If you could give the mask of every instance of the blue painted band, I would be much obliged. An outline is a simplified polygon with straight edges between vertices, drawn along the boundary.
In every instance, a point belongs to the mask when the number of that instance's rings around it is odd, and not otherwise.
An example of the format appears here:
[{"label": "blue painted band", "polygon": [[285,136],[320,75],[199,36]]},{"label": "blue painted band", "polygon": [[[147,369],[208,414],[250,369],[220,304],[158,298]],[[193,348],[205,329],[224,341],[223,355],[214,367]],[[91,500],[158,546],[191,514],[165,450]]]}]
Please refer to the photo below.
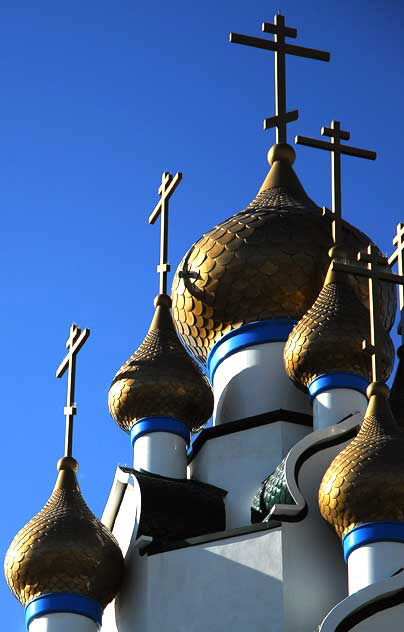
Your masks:
[{"label": "blue painted band", "polygon": [[185,439],[188,445],[190,442],[190,432],[186,424],[183,422],[170,417],[162,417],[152,416],[143,418],[137,421],[130,431],[131,444],[134,445],[135,441],[143,435],[155,432],[163,432],[175,434]]},{"label": "blue painted band", "polygon": [[334,372],[336,373],[323,374],[316,377],[310,384],[308,388],[311,398],[313,399],[317,396],[325,391],[344,388],[358,391],[366,395],[366,390],[370,382],[365,378],[357,374],[346,372]]},{"label": "blue painted band", "polygon": [[215,343],[210,352],[207,361],[207,368],[210,380],[212,382],[216,370],[220,363],[230,356],[247,347],[272,342],[286,341],[290,333],[297,321],[290,319],[281,319],[266,320],[249,323],[227,333],[219,340]]},{"label": "blue painted band", "polygon": [[33,619],[54,613],[71,613],[85,616],[93,620],[97,625],[101,626],[103,609],[100,604],[94,599],[84,596],[71,593],[53,593],[42,595],[33,599],[26,607],[25,614],[26,627],[28,628]]},{"label": "blue painted band", "polygon": [[360,524],[355,527],[346,534],[342,540],[345,561],[347,562],[349,556],[354,550],[367,544],[378,542],[399,542],[404,543],[404,522],[390,522],[379,521]]}]

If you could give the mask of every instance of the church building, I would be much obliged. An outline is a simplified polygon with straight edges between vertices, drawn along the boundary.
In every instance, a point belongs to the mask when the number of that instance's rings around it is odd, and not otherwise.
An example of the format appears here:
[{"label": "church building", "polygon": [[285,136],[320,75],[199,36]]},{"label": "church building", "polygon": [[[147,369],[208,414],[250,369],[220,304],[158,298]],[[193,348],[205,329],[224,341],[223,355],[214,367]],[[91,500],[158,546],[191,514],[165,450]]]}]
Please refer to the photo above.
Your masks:
[{"label": "church building", "polygon": [[[397,314],[396,286],[400,287],[399,308],[404,314],[404,225],[399,223],[389,258],[362,230],[343,219],[341,157],[375,160],[375,151],[349,145],[350,135],[336,119],[321,128],[322,140],[298,135],[294,143],[331,153],[332,208],[318,208],[298,178],[298,160],[310,160],[310,149],[296,149],[287,142],[287,125],[298,118],[298,110],[287,111],[285,70],[288,54],[306,59],[303,63],[329,62],[330,53],[290,43],[298,34],[280,14],[261,28],[267,36],[257,37],[230,33],[230,42],[275,53],[275,115],[264,120],[264,129],[276,128],[276,142],[268,151],[269,172],[248,207],[210,229],[185,252],[168,291],[168,212],[183,174],[162,173],[158,202],[148,222],[160,224],[159,292],[150,308],[151,325],[140,345],[113,377],[108,396],[109,413],[133,445],[133,467],[118,466],[111,474],[111,490],[101,519],[92,514],[81,494],[76,475],[79,466],[73,456],[74,384],[77,355],[90,333],[72,325],[66,346],[68,351],[56,374],[67,374],[66,429],[65,455],[59,460],[56,485],[45,507],[14,537],[5,560],[5,574],[10,589],[25,608],[26,628],[31,632],[400,632],[404,617],[404,345],[395,350],[390,334]],[[391,391],[386,384],[398,353],[399,360]]]}]

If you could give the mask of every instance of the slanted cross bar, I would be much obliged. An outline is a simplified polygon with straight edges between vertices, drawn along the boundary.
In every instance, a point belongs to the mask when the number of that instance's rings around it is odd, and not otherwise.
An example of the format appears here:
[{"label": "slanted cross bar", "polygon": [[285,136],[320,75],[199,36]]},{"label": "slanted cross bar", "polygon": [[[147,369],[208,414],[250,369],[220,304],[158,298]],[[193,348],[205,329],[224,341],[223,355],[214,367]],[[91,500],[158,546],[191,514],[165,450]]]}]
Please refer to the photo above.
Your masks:
[{"label": "slanted cross bar", "polygon": [[389,263],[387,259],[379,254],[375,246],[369,245],[366,253],[361,251],[357,256],[358,261],[367,264],[367,268],[337,261],[333,261],[331,269],[337,271],[341,271],[368,278],[369,286],[370,340],[371,341],[363,341],[363,348],[371,354],[372,362],[372,381],[379,381],[382,379],[379,361],[380,343],[378,339],[376,328],[376,316],[377,304],[376,291],[377,283],[381,281],[403,285],[404,283],[404,276],[391,273],[386,268]]},{"label": "slanted cross bar", "polygon": [[298,119],[298,110],[287,112],[286,105],[286,54],[289,54],[305,58],[315,59],[328,62],[330,59],[330,53],[285,43],[285,37],[296,38],[297,34],[297,29],[285,26],[285,17],[279,14],[274,16],[274,24],[268,23],[262,23],[262,32],[274,34],[274,41],[244,35],[236,33],[230,33],[230,42],[246,45],[275,52],[275,116],[264,119],[264,129],[276,127],[276,143],[286,143],[287,139],[287,124]]},{"label": "slanted cross bar", "polygon": [[161,184],[158,190],[158,194],[160,195],[160,199],[149,218],[149,224],[154,224],[158,217],[161,216],[160,229],[160,262],[157,267],[157,271],[160,276],[159,290],[160,294],[167,294],[167,275],[170,270],[170,266],[168,262],[168,220],[169,200],[182,179],[182,173],[178,172],[173,176],[167,172],[163,172]]},{"label": "slanted cross bar", "polygon": [[75,323],[70,326],[70,333],[66,345],[68,352],[60,364],[56,371],[56,377],[61,378],[68,369],[68,379],[66,405],[64,408],[64,412],[66,419],[65,444],[65,451],[64,456],[72,456],[73,426],[73,420],[78,408],[75,403],[76,356],[90,335],[90,330],[86,327],[82,332]]},{"label": "slanted cross bar", "polygon": [[332,198],[332,212],[334,216],[332,224],[332,233],[334,244],[336,244],[340,238],[340,231],[342,211],[341,196],[341,155],[344,154],[366,159],[375,160],[377,156],[375,152],[341,144],[341,140],[350,140],[350,132],[341,129],[340,122],[332,120],[329,128],[324,125],[321,129],[321,135],[330,137],[332,141],[323,141],[297,135],[294,143],[320,149],[331,151]]}]

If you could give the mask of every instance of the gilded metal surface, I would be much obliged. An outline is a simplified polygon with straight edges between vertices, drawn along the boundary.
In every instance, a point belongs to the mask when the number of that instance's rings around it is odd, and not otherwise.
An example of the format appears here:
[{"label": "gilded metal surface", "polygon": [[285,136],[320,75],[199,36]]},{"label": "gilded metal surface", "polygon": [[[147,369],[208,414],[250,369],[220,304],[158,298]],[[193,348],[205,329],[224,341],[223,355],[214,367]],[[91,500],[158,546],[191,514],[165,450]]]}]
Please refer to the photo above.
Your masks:
[{"label": "gilded metal surface", "polygon": [[[319,375],[337,372],[351,372],[372,380],[372,363],[371,356],[363,350],[362,341],[370,338],[369,311],[359,299],[353,288],[349,285],[347,275],[343,272],[331,272],[331,265],[324,286],[315,302],[291,332],[285,346],[284,357],[286,372],[295,383],[306,386]],[[379,361],[384,381],[389,377],[394,363],[394,348],[390,336],[381,324],[377,322],[379,346]]]},{"label": "gilded metal surface", "polygon": [[402,345],[397,349],[397,353],[399,360],[392,386],[391,388],[389,401],[395,419],[398,425],[404,430],[404,346]]},{"label": "gilded metal surface", "polygon": [[[172,286],[173,318],[180,337],[190,352],[204,363],[213,344],[229,331],[249,322],[284,317],[300,320],[317,298],[323,284],[329,261],[328,251],[332,244],[331,229],[332,213],[322,214],[322,210],[306,195],[289,161],[277,159],[274,163],[257,197],[246,209],[220,224],[208,232],[192,246],[178,267]],[[395,318],[396,300],[394,288],[382,283],[379,291],[380,314],[384,327],[390,331]],[[368,245],[369,238],[345,221],[342,221],[342,242],[349,256],[353,258],[356,253]],[[361,298],[364,305],[368,305],[368,281],[349,275],[349,282]]]},{"label": "gilded metal surface", "polygon": [[110,532],[92,513],[87,506],[80,492],[76,477],[77,463],[72,457],[65,457],[58,462],[59,474],[53,492],[43,509],[16,535],[9,548],[5,560],[5,573],[7,582],[12,592],[24,606],[37,596],[48,593],[69,592],[90,597],[98,601],[104,608],[114,597],[118,591],[123,573],[123,558],[117,542]]},{"label": "gilded metal surface", "polygon": [[319,491],[319,505],[321,514],[334,528],[341,538],[356,525],[371,521],[404,521],[404,434],[395,421],[388,402],[388,388],[382,383],[373,383],[368,387],[369,404],[362,426],[357,436],[333,461],[324,475]]},{"label": "gilded metal surface", "polygon": [[138,419],[151,416],[169,416],[185,422],[192,432],[201,429],[213,412],[213,396],[210,384],[197,365],[182,346],[175,331],[170,312],[171,299],[166,295],[159,295],[155,301],[156,309],[155,315],[144,341],[117,373],[110,388],[108,402],[111,415],[122,429],[128,432]]}]

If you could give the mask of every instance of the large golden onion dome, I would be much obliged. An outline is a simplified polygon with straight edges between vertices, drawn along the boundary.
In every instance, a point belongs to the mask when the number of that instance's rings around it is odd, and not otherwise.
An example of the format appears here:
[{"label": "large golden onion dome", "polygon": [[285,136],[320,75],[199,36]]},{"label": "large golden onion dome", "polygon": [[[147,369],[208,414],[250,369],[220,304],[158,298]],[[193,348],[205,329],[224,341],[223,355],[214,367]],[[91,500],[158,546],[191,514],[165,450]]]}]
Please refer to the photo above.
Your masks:
[{"label": "large golden onion dome", "polygon": [[[172,285],[173,318],[180,337],[186,346],[200,361],[205,362],[212,345],[229,331],[249,322],[278,318],[300,320],[316,299],[322,286],[328,265],[328,251],[331,246],[331,213],[325,213],[307,196],[292,167],[295,151],[288,145],[275,145],[267,155],[272,166],[257,196],[245,210],[238,213],[206,233],[190,248],[177,269]],[[368,237],[347,222],[342,221],[341,242],[351,259],[372,242]],[[388,284],[382,284],[380,291],[381,319],[386,329],[390,330],[394,321],[396,306],[395,289]],[[364,305],[368,305],[368,283],[366,279],[350,276],[349,282],[361,298]]]},{"label": "large golden onion dome", "polygon": [[[307,386],[319,375],[340,372],[349,372],[363,377],[370,382],[372,376],[371,355],[363,351],[362,342],[370,339],[370,322],[369,311],[361,301],[348,281],[346,272],[333,271],[331,264],[322,289],[314,303],[290,333],[284,349],[285,369],[290,378],[299,386]],[[394,363],[394,348],[390,336],[383,326],[378,322],[379,357],[382,379],[387,381]],[[330,252],[330,257],[343,259],[347,257],[342,248],[335,247]]]},{"label": "large golden onion dome", "polygon": [[367,393],[369,402],[364,421],[356,438],[343,450],[335,458],[324,475],[319,491],[319,507],[323,518],[330,523],[341,538],[349,531],[359,524],[376,521],[404,521],[404,434],[395,421],[388,402],[389,389],[383,382],[374,382],[368,388]]},{"label": "large golden onion dome", "polygon": [[190,357],[181,344],[175,331],[170,311],[171,301],[170,297],[161,293],[155,300],[156,311],[148,332],[142,344],[116,374],[109,390],[108,403],[111,415],[122,429],[129,431],[138,420],[145,417],[162,416],[171,417],[185,423],[191,431],[195,432],[201,429],[213,412],[213,395],[210,384],[194,360]]},{"label": "large golden onion dome", "polygon": [[114,598],[118,591],[123,574],[123,558],[118,544],[112,534],[93,514],[87,506],[81,494],[75,473],[78,467],[77,462],[71,457],[63,457],[58,463],[59,474],[52,494],[43,509],[16,535],[9,548],[5,560],[5,573],[7,582],[12,592],[24,606],[37,597],[45,594],[68,592],[92,598],[104,607]]}]

